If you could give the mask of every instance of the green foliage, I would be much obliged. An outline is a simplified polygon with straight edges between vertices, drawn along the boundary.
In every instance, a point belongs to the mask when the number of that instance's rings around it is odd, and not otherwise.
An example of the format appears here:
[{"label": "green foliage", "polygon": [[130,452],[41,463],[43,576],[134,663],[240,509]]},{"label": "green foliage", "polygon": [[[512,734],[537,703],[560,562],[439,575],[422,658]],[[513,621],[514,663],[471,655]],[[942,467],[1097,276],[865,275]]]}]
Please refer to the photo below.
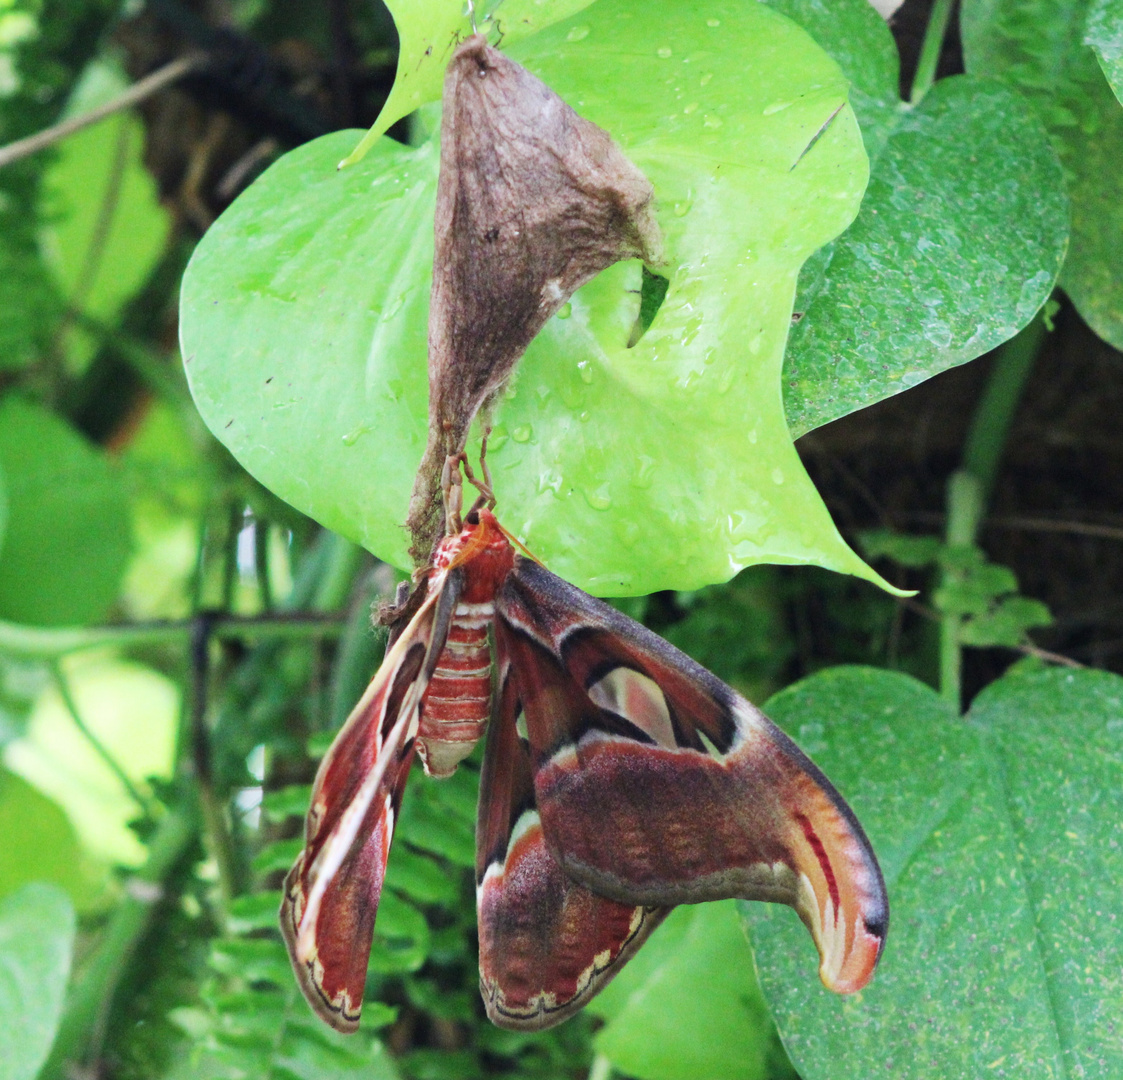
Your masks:
[{"label": "green foliage", "polygon": [[[487,1023],[479,1000],[473,879],[478,753],[448,782],[411,777],[385,882],[358,1036],[339,1037],[314,1018],[298,992],[276,924],[280,879],[297,853],[315,765],[377,665],[384,641],[369,616],[399,576],[303,516],[303,511],[401,562],[404,503],[425,429],[424,359],[436,138],[409,147],[381,139],[357,165],[334,171],[358,136],[344,131],[288,153],[209,232],[187,278],[183,319],[187,371],[209,424],[275,494],[259,487],[201,427],[168,334],[178,272],[192,243],[183,211],[274,155],[276,134],[246,126],[241,101],[206,102],[192,83],[0,172],[0,714],[0,1077],[233,1078],[603,1078],[610,1067],[637,1080],[782,1079],[815,1077],[1116,1076],[1120,1070],[1119,737],[1123,682],[1099,671],[1055,672],[1024,661],[977,695],[965,722],[950,705],[981,680],[955,677],[943,698],[907,676],[864,666],[825,671],[781,692],[768,707],[851,800],[881,857],[893,905],[888,951],[871,986],[843,1000],[817,986],[815,952],[792,912],[764,904],[680,908],[586,1012],[549,1033],[503,1032]],[[991,349],[1026,323],[1059,279],[1098,333],[1119,343],[1119,216],[1119,5],[1112,0],[970,0],[961,17],[969,75],[936,82],[914,106],[898,100],[898,49],[866,0],[686,0],[657,11],[634,0],[476,0],[480,28],[616,136],[653,181],[668,254],[663,266],[616,266],[581,291],[532,346],[499,410],[493,458],[504,516],[555,569],[607,593],[690,586],[619,604],[756,700],[829,662],[879,663],[932,678],[948,644],[1040,652],[1026,635],[1050,620],[993,547],[881,532],[864,550],[930,576],[924,597],[898,605],[860,581],[802,567],[757,567],[715,586],[751,561],[823,562],[871,576],[845,548],[807,482],[787,438]],[[147,70],[153,42],[116,0],[0,0],[0,143],[29,134],[89,104],[115,53]],[[236,0],[230,17],[304,81],[363,68],[360,98],[379,82],[370,58],[393,56],[388,26],[354,4],[350,55],[324,10],[269,0]],[[399,2],[399,77],[375,132],[437,96],[454,34],[469,29],[462,0]],[[1061,486],[1073,506],[1082,491],[1067,463]],[[1047,469],[1058,433],[1046,431],[1036,468]],[[751,924],[760,985],[739,920]],[[409,125],[433,134],[435,107]],[[1006,428],[985,449],[994,468]]]},{"label": "green foliage", "polygon": [[984,552],[976,545],[948,545],[931,536],[909,536],[883,530],[862,534],[862,548],[872,558],[887,557],[907,567],[918,568],[937,566],[943,573],[939,584],[932,592],[933,605],[939,614],[955,617],[958,622],[957,638],[961,644],[979,647],[997,646],[1018,647],[1027,643],[1027,630],[1051,625],[1052,619],[1048,607],[1039,601],[1017,595],[1018,581],[1009,568],[989,562]]},{"label": "green foliage", "polygon": [[73,909],[65,894],[53,886],[30,884],[0,901],[0,1015],[4,1021],[0,1029],[0,1075],[6,1080],[33,1080],[47,1056],[61,1017],[75,934],[75,919]]},{"label": "green foliage", "polygon": [[1109,839],[1118,816],[1119,720],[1123,680],[1104,673],[1045,670],[1036,665],[1006,675],[977,699],[965,724],[928,688],[902,675],[870,669],[837,668],[786,689],[768,704],[769,713],[816,758],[850,800],[878,852],[890,896],[892,919],[886,951],[874,982],[859,994],[843,1000],[814,985],[814,952],[793,913],[766,905],[744,905],[764,988],[793,1062],[804,1079],[862,1077],[882,1072],[902,1077],[966,1075],[1111,1077],[1118,1074],[1123,1050],[1116,1031],[1120,942],[1112,927],[1120,916],[1119,847]]},{"label": "green foliage", "polygon": [[44,624],[81,624],[102,618],[117,594],[131,547],[127,509],[119,475],[102,452],[92,446],[58,415],[17,397],[8,397],[0,407],[0,467],[7,482],[8,523],[0,559],[0,616],[17,621]]},{"label": "green foliage", "polygon": [[[1092,4],[1083,0],[966,0],[960,12],[965,64],[969,73],[999,77],[1026,97],[1049,132],[1064,169],[1072,210],[1071,243],[1060,282],[1094,330],[1117,347],[1123,346],[1123,276],[1119,272],[1118,254],[1123,243],[1123,112],[1092,52],[1084,43],[1086,17]],[[1105,9],[1104,21],[1094,24],[1106,30],[1111,25]]]},{"label": "green foliage", "polygon": [[[40,239],[65,304],[98,323],[112,323],[124,305],[147,280],[166,245],[169,221],[158,201],[153,178],[142,166],[143,128],[138,118],[121,113],[74,135],[64,143],[44,177],[44,201],[49,220]],[[128,86],[123,75],[104,65],[94,64],[87,69],[69,104],[68,113],[82,113],[99,105]],[[68,362],[78,368],[88,361],[99,341],[80,327],[71,327],[66,335],[65,349]]]},{"label": "green foliage", "polygon": [[762,1080],[783,1075],[783,1054],[769,1029],[766,1006],[757,983],[753,957],[732,901],[677,908],[633,961],[590,1005],[590,1011],[608,1021],[593,1040],[596,1050],[610,1060],[618,1070],[639,1080]]}]

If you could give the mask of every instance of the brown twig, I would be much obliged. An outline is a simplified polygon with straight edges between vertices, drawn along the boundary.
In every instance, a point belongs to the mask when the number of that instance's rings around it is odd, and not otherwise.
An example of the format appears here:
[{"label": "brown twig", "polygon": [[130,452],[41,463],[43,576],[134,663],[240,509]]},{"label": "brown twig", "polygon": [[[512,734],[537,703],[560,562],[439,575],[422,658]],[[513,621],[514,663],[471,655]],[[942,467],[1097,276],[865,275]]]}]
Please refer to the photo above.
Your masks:
[{"label": "brown twig", "polygon": [[115,98],[83,114],[68,119],[25,138],[0,148],[0,168],[29,156],[115,113],[131,107],[166,86],[201,68],[207,59],[203,53],[191,53],[170,62],[132,85]]}]

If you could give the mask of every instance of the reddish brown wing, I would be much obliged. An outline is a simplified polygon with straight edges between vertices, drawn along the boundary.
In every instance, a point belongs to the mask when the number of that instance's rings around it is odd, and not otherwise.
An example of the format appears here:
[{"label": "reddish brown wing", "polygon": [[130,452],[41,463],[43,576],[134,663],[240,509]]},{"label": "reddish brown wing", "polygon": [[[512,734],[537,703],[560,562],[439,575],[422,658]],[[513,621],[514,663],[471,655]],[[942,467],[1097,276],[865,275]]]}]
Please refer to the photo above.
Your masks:
[{"label": "reddish brown wing", "polygon": [[390,649],[364,695],[341,730],[318,771],[306,824],[306,845],[285,880],[280,916],[281,928],[300,985],[313,1010],[331,1026],[346,1033],[358,1026],[374,924],[394,827],[413,756],[421,699],[447,634],[459,593],[460,574],[456,570],[432,584],[428,598]]},{"label": "reddish brown wing", "polygon": [[540,1029],[553,1026],[576,1012],[614,976],[666,914],[666,909],[620,903],[598,896],[565,875],[545,845],[535,803],[529,748],[517,729],[520,707],[513,679],[505,672],[499,704],[488,735],[481,780],[477,837],[477,886],[481,992],[489,1018],[501,1028]]},{"label": "reddish brown wing", "polygon": [[496,637],[501,662],[509,662],[525,714],[534,779],[534,794],[546,843],[568,877],[624,904],[655,906],[737,897],[792,905],[809,929],[820,952],[820,977],[831,990],[850,993],[867,984],[887,934],[888,901],[874,853],[852,811],[813,763],[758,710],[724,683],[642,626],[533,563],[520,557],[497,598]]}]

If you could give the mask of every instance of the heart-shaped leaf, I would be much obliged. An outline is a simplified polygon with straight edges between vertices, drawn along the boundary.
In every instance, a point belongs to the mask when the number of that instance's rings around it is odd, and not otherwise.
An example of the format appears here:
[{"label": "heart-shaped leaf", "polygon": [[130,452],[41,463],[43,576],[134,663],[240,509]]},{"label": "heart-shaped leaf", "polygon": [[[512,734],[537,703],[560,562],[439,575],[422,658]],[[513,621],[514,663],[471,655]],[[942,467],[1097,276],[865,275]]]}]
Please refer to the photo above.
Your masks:
[{"label": "heart-shaped leaf", "polygon": [[772,699],[767,710],[815,758],[850,801],[879,855],[890,896],[890,933],[880,967],[864,992],[843,998],[824,990],[814,977],[816,957],[798,920],[776,905],[743,904],[767,997],[793,1062],[805,1080],[890,1076],[904,1078],[1118,1076],[1123,1066],[1123,941],[1116,930],[1123,917],[1123,852],[1116,839],[1123,808],[1123,678],[1100,672],[1035,669],[1010,673],[979,695],[965,723],[930,689],[901,674],[845,667],[815,675]]},{"label": "heart-shaped leaf", "polygon": [[785,407],[792,432],[797,435],[974,358],[1008,340],[1030,321],[1051,293],[1064,260],[1068,234],[1068,205],[1061,168],[1039,121],[1019,96],[996,82],[962,77],[939,81],[916,108],[896,110],[888,137],[873,163],[870,184],[858,219],[835,244],[814,282],[801,277],[801,294],[784,364]]},{"label": "heart-shaped leaf", "polygon": [[1123,275],[1119,270],[1119,253],[1123,245],[1123,110],[1111,90],[1092,50],[1084,43],[1087,0],[1036,0],[1031,5],[1019,0],[963,0],[960,19],[965,64],[969,72],[1001,78],[1028,99],[1048,131],[1063,165],[1071,203],[1071,243],[1060,282],[1086,321],[1108,342],[1123,349]]},{"label": "heart-shaped leaf", "polygon": [[[655,33],[641,0],[602,0],[579,15],[526,39],[511,52],[584,115],[608,130],[654,184],[670,288],[649,330],[632,349],[627,346],[640,308],[640,267],[620,263],[581,290],[530,346],[510,394],[499,403],[489,457],[504,522],[557,572],[594,592],[622,595],[714,583],[755,562],[811,562],[880,581],[840,539],[790,443],[777,388],[796,274],[806,256],[844,228],[855,214],[867,175],[860,139],[838,69],[796,26],[762,6],[727,0],[662,10]],[[405,566],[404,509],[424,440],[426,415],[426,331],[438,148],[431,142],[413,150],[383,140],[361,163],[338,174],[332,167],[351,136],[343,132],[304,147],[281,160],[226,213],[200,244],[185,277],[181,328],[192,391],[207,423],[254,475],[291,503],[397,565]]]}]

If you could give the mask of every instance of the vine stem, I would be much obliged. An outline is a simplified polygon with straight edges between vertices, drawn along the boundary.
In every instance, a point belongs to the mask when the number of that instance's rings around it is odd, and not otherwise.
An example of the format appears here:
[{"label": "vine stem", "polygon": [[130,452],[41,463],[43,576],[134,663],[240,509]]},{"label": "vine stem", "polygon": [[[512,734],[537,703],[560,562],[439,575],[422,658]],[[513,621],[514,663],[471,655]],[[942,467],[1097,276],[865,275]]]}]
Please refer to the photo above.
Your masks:
[{"label": "vine stem", "polygon": [[58,662],[51,664],[51,674],[62,701],[73,722],[82,735],[144,814],[151,816],[155,808],[153,802],[138,789],[122,766],[85,722],[70,688],[69,681]]},{"label": "vine stem", "polygon": [[[1046,331],[1040,312],[1029,325],[997,350],[992,371],[975,411],[964,447],[961,467],[949,478],[947,492],[947,518],[945,538],[948,547],[969,547],[975,543],[990,500],[1013,419],[1034,362],[1043,344]],[[962,619],[958,614],[946,613],[941,618],[939,654],[940,662],[940,695],[959,710],[961,704],[961,645],[959,639]],[[954,571],[944,570],[944,583],[954,582]]]},{"label": "vine stem", "polygon": [[931,11],[923,40],[920,54],[910,93],[910,103],[915,106],[921,101],[933,84],[943,43],[953,6],[955,0],[936,0]]},{"label": "vine stem", "polygon": [[[83,650],[107,647],[144,647],[156,645],[187,645],[191,639],[194,620],[161,621],[118,626],[44,628],[0,620],[0,652],[28,659],[48,660]],[[309,616],[290,614],[247,617],[216,614],[211,636],[226,640],[260,639],[274,641],[339,636],[345,628],[345,619],[320,614]]]}]

